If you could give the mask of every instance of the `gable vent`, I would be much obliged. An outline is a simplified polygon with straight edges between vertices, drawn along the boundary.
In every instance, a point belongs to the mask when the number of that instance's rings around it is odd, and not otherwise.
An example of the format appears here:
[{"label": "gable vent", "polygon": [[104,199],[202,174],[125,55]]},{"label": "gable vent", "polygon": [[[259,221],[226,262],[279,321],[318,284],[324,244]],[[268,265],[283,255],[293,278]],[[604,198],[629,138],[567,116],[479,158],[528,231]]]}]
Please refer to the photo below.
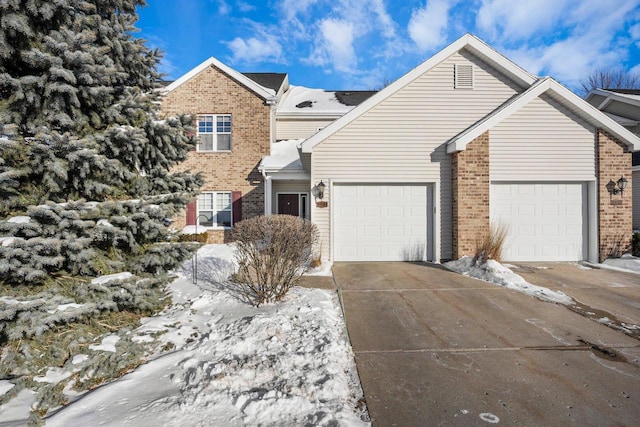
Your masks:
[{"label": "gable vent", "polygon": [[473,89],[474,85],[473,72],[473,65],[467,64],[456,64],[454,70],[454,87],[457,89]]}]

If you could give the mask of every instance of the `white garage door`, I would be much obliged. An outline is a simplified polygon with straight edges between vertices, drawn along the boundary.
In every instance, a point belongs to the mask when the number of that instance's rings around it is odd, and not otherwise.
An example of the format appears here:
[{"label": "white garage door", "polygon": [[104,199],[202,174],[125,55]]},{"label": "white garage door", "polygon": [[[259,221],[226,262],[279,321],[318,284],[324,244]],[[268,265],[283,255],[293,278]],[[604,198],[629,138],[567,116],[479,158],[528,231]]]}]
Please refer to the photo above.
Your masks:
[{"label": "white garage door", "polygon": [[493,183],[491,187],[491,224],[504,223],[509,227],[509,235],[503,255],[503,259],[509,261],[571,261],[582,260],[587,252],[584,246],[588,240],[586,234],[587,217],[586,208],[586,184],[577,183]]},{"label": "white garage door", "polygon": [[427,185],[360,185],[335,185],[333,198],[334,208],[334,256],[336,261],[405,261],[424,260],[426,256],[427,230],[427,207],[431,206],[429,193]]}]

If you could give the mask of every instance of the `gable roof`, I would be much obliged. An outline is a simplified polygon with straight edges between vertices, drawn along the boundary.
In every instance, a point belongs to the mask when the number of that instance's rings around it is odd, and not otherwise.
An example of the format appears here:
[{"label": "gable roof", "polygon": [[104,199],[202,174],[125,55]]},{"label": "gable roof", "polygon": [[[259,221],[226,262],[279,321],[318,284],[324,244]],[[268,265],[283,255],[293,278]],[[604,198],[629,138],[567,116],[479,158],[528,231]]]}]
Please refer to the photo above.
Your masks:
[{"label": "gable roof", "polygon": [[242,74],[260,85],[266,88],[274,90],[277,94],[285,80],[287,73],[280,73],[254,72],[248,73],[246,72]]},{"label": "gable roof", "polygon": [[524,92],[516,96],[488,115],[449,141],[447,145],[447,153],[465,150],[466,145],[485,132],[525,106],[531,101],[543,94],[548,94],[575,113],[583,118],[588,122],[607,131],[622,141],[632,150],[640,149],[640,138],[559,83],[550,77],[545,77],[534,84]]},{"label": "gable roof", "polygon": [[588,101],[596,96],[601,96],[605,97],[599,105],[595,106],[601,110],[613,101],[617,101],[640,107],[640,91],[634,90],[606,89],[592,89],[587,95],[585,99]]},{"label": "gable roof", "polygon": [[301,147],[303,152],[311,152],[314,146],[318,144],[363,114],[424,74],[460,50],[467,49],[476,56],[498,69],[523,87],[528,87],[536,81],[537,77],[529,73],[502,55],[478,38],[471,34],[466,34],[461,37],[409,72],[359,105],[339,119],[335,121],[302,143]]},{"label": "gable roof", "polygon": [[163,89],[162,92],[166,94],[174,90],[194,77],[209,67],[214,67],[226,74],[234,80],[246,87],[260,97],[269,102],[275,101],[276,91],[270,88],[265,87],[243,74],[224,64],[215,58],[211,57],[206,60]]}]

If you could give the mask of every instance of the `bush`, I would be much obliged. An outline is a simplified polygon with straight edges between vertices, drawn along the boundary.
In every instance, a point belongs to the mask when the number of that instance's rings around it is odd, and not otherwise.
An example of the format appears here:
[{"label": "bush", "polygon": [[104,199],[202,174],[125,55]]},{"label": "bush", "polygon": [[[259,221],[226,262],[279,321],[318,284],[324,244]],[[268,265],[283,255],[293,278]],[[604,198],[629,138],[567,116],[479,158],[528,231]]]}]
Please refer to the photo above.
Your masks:
[{"label": "bush", "polygon": [[501,223],[496,224],[492,223],[489,228],[489,232],[478,239],[473,259],[475,263],[482,264],[491,259],[495,260],[499,262],[501,261],[504,244],[509,234],[509,228],[507,224]]},{"label": "bush", "polygon": [[262,216],[242,221],[235,226],[232,232],[232,238],[237,246],[236,257],[239,269],[229,280],[240,286],[246,299],[252,304],[258,306],[262,304],[281,300],[308,269],[314,254],[313,250],[318,240],[318,232],[316,226],[308,221],[290,215],[276,215],[272,216]]},{"label": "bush", "polygon": [[601,238],[600,249],[601,254],[605,254],[605,258],[619,258],[625,254],[633,251],[633,246],[636,239],[635,234],[631,239],[628,233],[621,232]]}]

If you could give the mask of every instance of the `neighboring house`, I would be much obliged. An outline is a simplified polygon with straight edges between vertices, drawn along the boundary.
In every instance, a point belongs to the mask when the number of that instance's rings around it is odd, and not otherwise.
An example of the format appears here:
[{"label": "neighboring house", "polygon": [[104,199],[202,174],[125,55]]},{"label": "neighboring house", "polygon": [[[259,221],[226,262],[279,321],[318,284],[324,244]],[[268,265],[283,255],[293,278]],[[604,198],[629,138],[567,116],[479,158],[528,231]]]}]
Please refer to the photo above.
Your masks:
[{"label": "neighboring house", "polygon": [[[586,100],[592,105],[601,110],[608,116],[637,135],[640,135],[640,90],[636,89],[594,89],[587,94]],[[632,157],[633,191],[633,228],[640,231],[640,152],[635,152]]]},{"label": "neighboring house", "polygon": [[[231,121],[231,151],[220,153],[195,152],[186,164],[208,174],[204,194],[214,193],[210,202],[201,196],[197,212],[202,216],[203,206],[227,207],[231,199],[231,219],[213,224],[225,227],[239,219],[262,213],[296,213],[314,222],[319,228],[325,258],[337,261],[445,260],[473,254],[478,240],[490,230],[490,223],[503,223],[510,229],[504,260],[523,261],[603,259],[618,242],[631,238],[631,187],[621,194],[608,191],[606,184],[631,172],[631,150],[640,149],[640,138],[552,79],[533,76],[472,35],[465,35],[378,93],[329,92],[290,86],[285,75],[280,86],[265,87],[256,77],[249,78],[211,59],[167,87],[164,111],[214,115],[224,131],[227,115]],[[200,132],[201,139],[209,134],[206,125]],[[318,194],[321,182],[326,188],[321,199]],[[191,208],[186,223],[195,221]],[[220,138],[222,148],[229,148],[225,138]],[[235,205],[242,206],[238,217]]]}]

